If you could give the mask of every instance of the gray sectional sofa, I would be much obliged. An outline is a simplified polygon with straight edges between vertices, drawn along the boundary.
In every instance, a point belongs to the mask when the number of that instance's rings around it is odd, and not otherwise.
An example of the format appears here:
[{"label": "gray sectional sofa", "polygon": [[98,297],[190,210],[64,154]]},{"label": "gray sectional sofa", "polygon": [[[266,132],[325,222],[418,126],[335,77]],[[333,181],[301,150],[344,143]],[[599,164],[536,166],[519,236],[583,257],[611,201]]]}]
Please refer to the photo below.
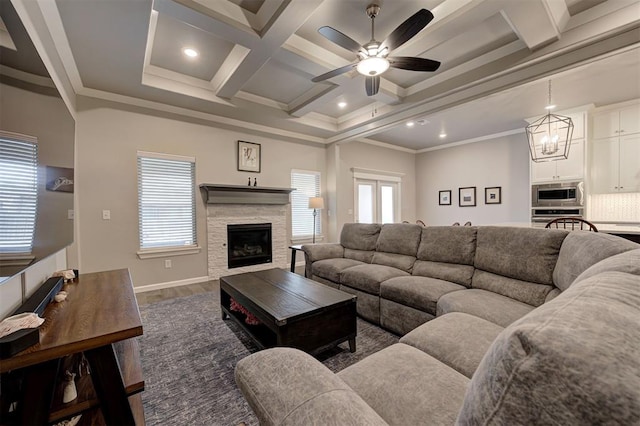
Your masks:
[{"label": "gray sectional sofa", "polygon": [[320,244],[305,246],[307,277],[358,295],[357,312],[366,319],[404,336],[396,343],[335,374],[313,358],[295,349],[277,348],[259,352],[238,362],[235,379],[262,424],[640,424],[640,245],[603,233],[504,227],[423,227],[407,224],[366,225],[345,224],[339,244]]}]

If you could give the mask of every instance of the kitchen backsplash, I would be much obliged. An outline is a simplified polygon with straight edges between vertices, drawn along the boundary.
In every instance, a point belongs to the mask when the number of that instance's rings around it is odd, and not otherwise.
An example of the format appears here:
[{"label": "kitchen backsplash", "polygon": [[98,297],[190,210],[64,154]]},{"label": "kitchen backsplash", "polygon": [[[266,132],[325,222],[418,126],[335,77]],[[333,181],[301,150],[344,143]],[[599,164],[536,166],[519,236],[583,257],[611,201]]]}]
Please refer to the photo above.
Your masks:
[{"label": "kitchen backsplash", "polygon": [[640,193],[622,193],[620,194],[594,194],[589,196],[587,207],[587,218],[592,221],[623,222],[640,222]]}]

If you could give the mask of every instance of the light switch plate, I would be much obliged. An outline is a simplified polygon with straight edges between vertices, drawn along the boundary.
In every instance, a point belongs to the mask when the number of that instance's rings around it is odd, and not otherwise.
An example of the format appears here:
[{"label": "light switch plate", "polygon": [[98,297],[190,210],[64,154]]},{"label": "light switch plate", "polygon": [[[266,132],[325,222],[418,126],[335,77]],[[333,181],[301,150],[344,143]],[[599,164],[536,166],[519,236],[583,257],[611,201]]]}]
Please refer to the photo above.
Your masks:
[{"label": "light switch plate", "polygon": [[109,220],[111,219],[110,212],[111,214],[110,210],[103,210],[102,213],[102,219],[105,220]]}]

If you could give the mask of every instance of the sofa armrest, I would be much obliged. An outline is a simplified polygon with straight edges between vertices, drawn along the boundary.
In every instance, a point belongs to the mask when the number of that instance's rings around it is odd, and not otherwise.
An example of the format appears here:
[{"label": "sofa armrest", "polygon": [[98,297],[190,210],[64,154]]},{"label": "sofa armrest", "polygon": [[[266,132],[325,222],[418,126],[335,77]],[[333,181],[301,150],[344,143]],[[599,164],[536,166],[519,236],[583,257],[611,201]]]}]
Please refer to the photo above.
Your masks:
[{"label": "sofa armrest", "polygon": [[341,244],[337,243],[318,243],[320,244],[303,245],[302,248],[306,256],[306,260],[310,262],[314,262],[319,260],[335,258],[344,258],[344,248]]},{"label": "sofa armrest", "polygon": [[313,262],[326,259],[339,258],[344,258],[344,247],[338,243],[318,243],[320,244],[303,245],[302,248],[305,254],[305,276],[311,279],[312,275],[311,266]]},{"label": "sofa armrest", "polygon": [[361,425],[386,425],[387,423],[354,391],[333,373],[313,357],[299,350],[290,348],[274,348],[255,353],[239,361],[235,370],[236,382],[262,425],[338,424]]}]

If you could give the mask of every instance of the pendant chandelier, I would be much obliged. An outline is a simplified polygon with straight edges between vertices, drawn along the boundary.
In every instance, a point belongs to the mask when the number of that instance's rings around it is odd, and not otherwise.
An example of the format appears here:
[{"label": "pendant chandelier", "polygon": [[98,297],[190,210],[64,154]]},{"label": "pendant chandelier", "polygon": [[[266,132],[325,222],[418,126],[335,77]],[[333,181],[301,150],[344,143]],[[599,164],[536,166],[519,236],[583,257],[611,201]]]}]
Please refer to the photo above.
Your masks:
[{"label": "pendant chandelier", "polygon": [[541,162],[550,161],[568,158],[574,126],[571,118],[551,113],[551,111],[554,107],[551,103],[551,81],[549,81],[549,103],[546,108],[548,111],[546,115],[534,121],[525,128],[532,160],[535,162]]}]

